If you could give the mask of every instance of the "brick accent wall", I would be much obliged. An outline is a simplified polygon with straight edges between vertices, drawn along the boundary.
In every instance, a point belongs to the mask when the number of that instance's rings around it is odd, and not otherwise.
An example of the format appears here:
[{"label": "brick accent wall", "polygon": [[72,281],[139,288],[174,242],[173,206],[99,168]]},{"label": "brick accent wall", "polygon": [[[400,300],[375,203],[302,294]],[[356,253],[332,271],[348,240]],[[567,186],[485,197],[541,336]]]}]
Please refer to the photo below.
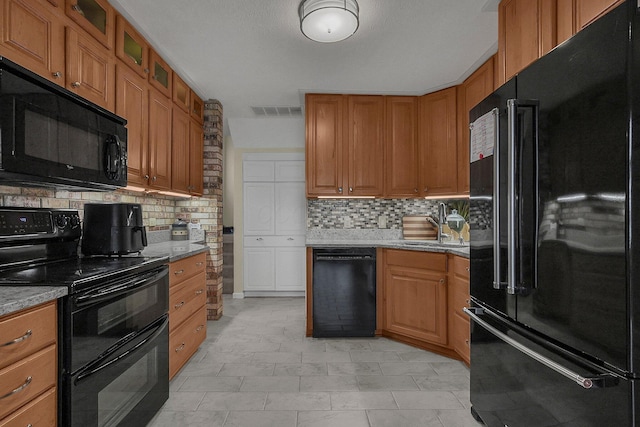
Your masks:
[{"label": "brick accent wall", "polygon": [[208,200],[209,204],[206,208],[211,226],[207,234],[207,242],[210,247],[210,252],[207,261],[207,306],[208,320],[218,320],[223,315],[223,238],[222,234],[223,226],[222,186],[223,168],[223,106],[218,100],[207,100],[205,104],[204,117],[204,181],[203,200]]}]

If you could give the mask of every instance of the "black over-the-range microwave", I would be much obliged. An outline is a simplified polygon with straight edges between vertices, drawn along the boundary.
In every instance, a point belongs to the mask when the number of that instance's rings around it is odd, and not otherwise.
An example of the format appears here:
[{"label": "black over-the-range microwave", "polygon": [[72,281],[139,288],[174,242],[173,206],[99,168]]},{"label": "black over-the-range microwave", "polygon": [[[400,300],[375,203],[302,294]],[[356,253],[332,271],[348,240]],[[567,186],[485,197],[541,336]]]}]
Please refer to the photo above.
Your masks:
[{"label": "black over-the-range microwave", "polygon": [[0,56],[0,184],[11,185],[40,186],[71,189],[112,190],[127,185],[127,132],[124,119],[37,75],[5,58]]}]

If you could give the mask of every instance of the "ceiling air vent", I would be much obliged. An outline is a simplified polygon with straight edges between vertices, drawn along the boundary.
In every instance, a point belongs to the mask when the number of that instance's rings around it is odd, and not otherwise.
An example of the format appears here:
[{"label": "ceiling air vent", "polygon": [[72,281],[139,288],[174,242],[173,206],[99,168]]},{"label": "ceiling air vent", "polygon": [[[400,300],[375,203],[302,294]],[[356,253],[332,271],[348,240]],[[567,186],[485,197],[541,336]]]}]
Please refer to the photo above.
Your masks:
[{"label": "ceiling air vent", "polygon": [[255,115],[265,117],[285,117],[302,116],[302,108],[298,106],[252,106],[251,108]]}]

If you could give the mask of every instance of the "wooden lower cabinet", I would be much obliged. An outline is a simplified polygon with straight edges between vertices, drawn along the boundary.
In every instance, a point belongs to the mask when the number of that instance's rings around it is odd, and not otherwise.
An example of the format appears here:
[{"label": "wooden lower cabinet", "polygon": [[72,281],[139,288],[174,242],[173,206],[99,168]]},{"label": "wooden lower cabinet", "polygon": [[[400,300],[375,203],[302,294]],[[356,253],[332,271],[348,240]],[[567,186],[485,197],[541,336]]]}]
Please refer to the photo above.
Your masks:
[{"label": "wooden lower cabinet", "polygon": [[201,253],[170,263],[169,306],[169,376],[171,380],[196,351],[206,337],[207,318],[206,313],[206,253]]},{"label": "wooden lower cabinet", "polygon": [[465,363],[470,364],[470,322],[468,316],[463,312],[463,308],[470,306],[469,281],[469,260],[458,256],[449,255],[449,307],[448,311],[449,317],[449,341],[451,346],[462,359]]},{"label": "wooden lower cabinet", "polygon": [[383,290],[384,318],[383,327],[385,331],[431,344],[442,345],[447,345],[447,274],[446,270],[447,254],[387,249],[384,253],[384,286]]},{"label": "wooden lower cabinet", "polygon": [[378,301],[379,306],[378,314],[382,319],[381,323],[382,335],[406,343],[470,363],[469,346],[469,319],[461,309],[469,304],[469,259],[449,254],[393,249],[381,249],[378,258],[378,276],[381,283],[382,299]]},{"label": "wooden lower cabinet", "polygon": [[56,393],[57,381],[57,314],[55,301],[9,315],[0,318],[0,344],[5,344],[0,347],[0,396],[4,396],[0,405],[0,426],[29,425],[38,425],[55,426],[57,417]]}]

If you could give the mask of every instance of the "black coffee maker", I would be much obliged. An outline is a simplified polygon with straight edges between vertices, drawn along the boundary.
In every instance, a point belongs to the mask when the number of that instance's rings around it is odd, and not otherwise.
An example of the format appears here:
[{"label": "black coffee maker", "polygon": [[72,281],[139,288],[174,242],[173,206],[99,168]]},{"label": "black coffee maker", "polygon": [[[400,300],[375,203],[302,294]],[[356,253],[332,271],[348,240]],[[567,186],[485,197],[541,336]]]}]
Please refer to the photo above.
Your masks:
[{"label": "black coffee maker", "polygon": [[84,213],[82,247],[82,254],[87,255],[122,255],[142,251],[147,244],[146,232],[142,220],[142,209],[140,204],[121,203],[107,204],[86,203],[84,207]]}]

